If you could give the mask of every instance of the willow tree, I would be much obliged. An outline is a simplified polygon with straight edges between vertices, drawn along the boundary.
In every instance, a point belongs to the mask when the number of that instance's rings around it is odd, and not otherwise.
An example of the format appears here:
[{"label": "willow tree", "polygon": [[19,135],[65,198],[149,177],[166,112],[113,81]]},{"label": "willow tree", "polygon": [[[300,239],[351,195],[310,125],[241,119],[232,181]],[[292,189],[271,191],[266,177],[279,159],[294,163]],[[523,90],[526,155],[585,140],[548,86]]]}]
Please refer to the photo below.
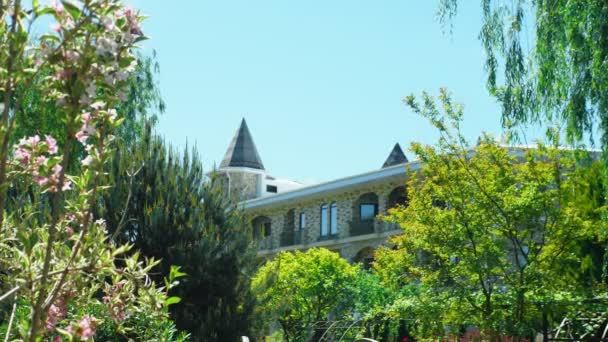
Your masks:
[{"label": "willow tree", "polygon": [[[559,121],[565,127],[568,140],[575,142],[582,140],[586,134],[592,135],[599,124],[602,148],[608,149],[608,3],[604,0],[481,0],[483,19],[479,37],[486,54],[487,86],[492,95],[497,97],[502,105],[503,123],[508,126],[520,123],[536,123],[546,119]],[[449,21],[457,12],[458,0],[440,0],[440,18]]]}]

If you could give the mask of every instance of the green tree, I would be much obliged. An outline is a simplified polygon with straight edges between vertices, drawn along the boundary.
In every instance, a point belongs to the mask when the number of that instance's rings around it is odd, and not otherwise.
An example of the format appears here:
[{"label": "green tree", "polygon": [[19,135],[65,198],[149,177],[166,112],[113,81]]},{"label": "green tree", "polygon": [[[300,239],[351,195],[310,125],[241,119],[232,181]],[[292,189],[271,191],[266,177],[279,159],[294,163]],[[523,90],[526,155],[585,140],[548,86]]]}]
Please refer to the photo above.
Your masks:
[{"label": "green tree", "polygon": [[[499,99],[503,109],[503,122],[508,126],[519,123],[538,122],[545,119],[556,120],[564,124],[569,141],[580,141],[586,133],[593,135],[595,124],[599,122],[602,146],[606,150],[608,145],[608,3],[604,0],[512,0],[508,1],[482,0],[483,21],[479,36],[486,54],[485,66],[488,72],[487,85],[491,93]],[[440,0],[440,14],[443,19],[449,19],[456,14],[459,0]]]},{"label": "green tree", "polygon": [[205,176],[196,149],[189,152],[187,147],[182,155],[167,146],[161,138],[153,134],[149,125],[141,138],[135,139],[135,143],[121,145],[109,166],[110,178],[113,186],[103,199],[103,212],[110,226],[117,228],[110,231],[115,240],[133,243],[134,248],[146,256],[161,259],[160,274],[153,278],[160,280],[169,273],[171,265],[180,265],[187,275],[173,293],[183,299],[171,307],[171,314],[178,328],[189,332],[195,341],[235,341],[242,335],[248,335],[248,317],[253,302],[249,295],[248,275],[255,252],[250,244],[249,231],[242,223],[241,215],[235,204],[226,197],[218,179],[213,174]]},{"label": "green tree", "polygon": [[[384,256],[378,266],[383,265],[396,274],[384,278],[393,283],[415,281],[419,286],[418,299],[434,310],[440,307],[440,312],[419,313],[421,320],[429,320],[428,327],[450,326],[453,333],[463,326],[479,326],[485,334],[508,334],[514,336],[533,336],[534,331],[540,331],[538,302],[548,302],[560,296],[574,296],[592,290],[593,277],[581,271],[587,252],[581,247],[589,241],[594,241],[600,224],[594,201],[594,180],[588,175],[594,162],[585,152],[540,145],[533,149],[505,148],[488,136],[484,136],[472,148],[459,132],[463,111],[461,106],[453,103],[448,93],[443,89],[440,96],[442,112],[438,109],[433,98],[424,93],[421,104],[411,95],[405,101],[417,113],[426,118],[439,130],[441,137],[436,147],[413,144],[412,148],[421,163],[421,169],[410,177],[409,206],[393,209],[387,219],[400,223],[404,233],[396,241],[399,248],[395,251],[383,251]],[[392,253],[409,255],[405,257],[387,257]],[[568,270],[576,270],[575,277],[568,277]]]},{"label": "green tree", "polygon": [[311,334],[321,335],[323,331],[315,330],[315,323],[327,321],[329,315],[336,317],[344,317],[351,307],[358,267],[351,265],[337,254],[325,249],[314,248],[303,252],[281,252],[259,269],[252,281],[252,287],[258,303],[256,313],[267,323],[261,329],[268,329],[269,322],[278,322],[281,327],[285,341],[306,341]]}]

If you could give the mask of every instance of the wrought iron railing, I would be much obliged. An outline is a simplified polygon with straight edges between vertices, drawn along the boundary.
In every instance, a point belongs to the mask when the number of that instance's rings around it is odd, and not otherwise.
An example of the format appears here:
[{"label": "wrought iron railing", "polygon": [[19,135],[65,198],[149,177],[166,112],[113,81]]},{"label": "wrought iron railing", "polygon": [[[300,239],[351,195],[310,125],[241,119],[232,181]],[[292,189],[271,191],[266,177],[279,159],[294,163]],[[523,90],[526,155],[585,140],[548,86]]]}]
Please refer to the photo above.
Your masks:
[{"label": "wrought iron railing", "polygon": [[272,249],[273,247],[271,236],[267,236],[257,241],[258,248],[261,250],[268,249]]},{"label": "wrought iron railing", "polygon": [[280,246],[282,247],[286,247],[301,244],[302,242],[302,231],[300,230],[293,230],[293,228],[288,229],[282,232],[280,238]]},{"label": "wrought iron railing", "polygon": [[350,236],[357,236],[362,235],[371,234],[375,232],[374,228],[375,224],[374,220],[367,220],[365,221],[356,221],[350,222]]}]

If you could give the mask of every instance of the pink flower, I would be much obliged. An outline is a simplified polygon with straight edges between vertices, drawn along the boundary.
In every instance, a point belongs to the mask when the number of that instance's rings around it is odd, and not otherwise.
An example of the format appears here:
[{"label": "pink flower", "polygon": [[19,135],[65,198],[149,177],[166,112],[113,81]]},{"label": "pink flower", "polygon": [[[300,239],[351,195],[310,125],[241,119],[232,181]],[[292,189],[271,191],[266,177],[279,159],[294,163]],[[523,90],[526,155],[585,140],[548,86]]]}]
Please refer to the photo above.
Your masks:
[{"label": "pink flower", "polygon": [[65,317],[67,313],[67,304],[64,298],[58,298],[49,308],[47,313],[47,317],[46,326],[48,330],[54,330],[58,320],[59,320]]},{"label": "pink flower", "polygon": [[40,141],[40,137],[37,135],[33,135],[35,136],[30,137],[26,139],[25,138],[25,143],[33,148],[33,147],[37,146],[37,145]]},{"label": "pink flower", "polygon": [[50,182],[50,179],[46,177],[40,176],[34,176],[34,180],[38,185],[42,187],[46,185]]},{"label": "pink flower", "polygon": [[84,125],[88,125],[90,121],[91,117],[91,114],[88,112],[86,112],[81,115],[81,120],[83,124]]},{"label": "pink flower", "polygon": [[93,158],[89,155],[82,160],[82,165],[86,166],[90,166],[92,164],[93,160]]},{"label": "pink flower", "polygon": [[40,166],[46,164],[48,160],[48,158],[44,156],[38,156],[37,158],[36,156],[35,163],[34,161],[35,166]]},{"label": "pink flower", "polygon": [[49,153],[54,154],[58,152],[57,142],[52,136],[48,135],[46,135],[45,138],[45,140],[48,150]]},{"label": "pink flower", "polygon": [[60,16],[64,13],[64,8],[63,4],[59,1],[55,0],[54,2],[53,0],[52,6],[56,13]]},{"label": "pink flower", "polygon": [[96,323],[97,320],[94,317],[90,315],[84,315],[83,317],[78,324],[80,329],[76,333],[82,337],[83,339],[87,340],[91,338],[95,335]]},{"label": "pink flower", "polygon": [[72,182],[68,180],[64,180],[63,186],[62,187],[62,191],[67,191],[72,189]]},{"label": "pink flower", "polygon": [[29,164],[29,161],[31,157],[31,152],[28,150],[22,147],[18,147],[15,152],[15,157],[18,161],[19,159],[23,165],[25,165]]},{"label": "pink flower", "polygon": [[104,17],[102,20],[102,22],[105,27],[107,31],[112,31],[114,28],[114,22],[112,18],[110,17]]},{"label": "pink flower", "polygon": [[78,132],[77,132],[75,136],[77,139],[81,144],[86,144],[86,142],[89,136],[83,131],[82,130]]}]

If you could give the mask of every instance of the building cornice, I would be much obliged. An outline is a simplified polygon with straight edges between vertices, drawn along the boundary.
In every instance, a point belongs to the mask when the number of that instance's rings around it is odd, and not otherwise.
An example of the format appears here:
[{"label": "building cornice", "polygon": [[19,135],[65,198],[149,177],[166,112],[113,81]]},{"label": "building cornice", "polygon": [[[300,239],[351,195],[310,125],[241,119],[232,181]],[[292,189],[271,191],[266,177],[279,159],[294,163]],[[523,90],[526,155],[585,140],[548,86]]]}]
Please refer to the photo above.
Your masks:
[{"label": "building cornice", "polygon": [[294,200],[298,200],[324,196],[336,192],[341,192],[349,189],[371,184],[378,183],[395,178],[401,178],[407,176],[408,170],[412,171],[416,171],[420,169],[420,162],[414,161],[393,166],[331,181],[312,185],[281,193],[276,195],[248,200],[240,203],[246,210],[263,208],[282,204]]}]

